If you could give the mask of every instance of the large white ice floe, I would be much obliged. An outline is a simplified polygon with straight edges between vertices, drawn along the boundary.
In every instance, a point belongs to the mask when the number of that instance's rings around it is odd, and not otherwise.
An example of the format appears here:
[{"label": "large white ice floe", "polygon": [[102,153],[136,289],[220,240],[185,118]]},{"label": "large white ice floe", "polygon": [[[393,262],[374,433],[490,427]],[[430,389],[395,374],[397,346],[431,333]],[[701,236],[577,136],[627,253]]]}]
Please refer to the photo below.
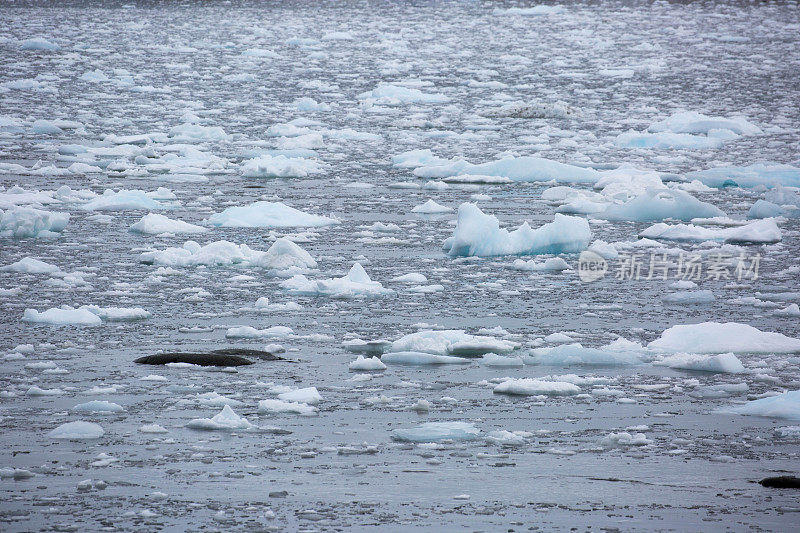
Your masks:
[{"label": "large white ice floe", "polygon": [[188,223],[184,221],[171,219],[163,215],[156,213],[150,213],[144,216],[137,222],[130,226],[129,231],[136,233],[149,234],[176,233],[199,233],[206,232],[208,228]]},{"label": "large white ice floe", "polygon": [[306,213],[280,202],[259,201],[245,206],[230,207],[219,213],[214,214],[207,220],[211,225],[222,227],[314,227],[325,226],[339,223],[339,221],[332,218]]},{"label": "large white ice floe", "polygon": [[31,274],[51,274],[61,272],[59,267],[31,257],[25,257],[16,262],[0,267],[0,271],[9,272],[15,272]]},{"label": "large white ice floe", "polygon": [[708,353],[800,353],[800,339],[791,338],[780,333],[762,331],[750,325],[732,322],[723,323],[711,322],[704,322],[699,324],[676,325],[664,331],[659,338],[649,343],[647,347],[651,350],[665,352]]},{"label": "large white ice floe", "polygon": [[266,154],[259,157],[243,162],[241,166],[241,172],[244,177],[255,178],[303,178],[308,176],[322,173],[324,170],[323,164],[316,160],[296,157],[288,157],[284,155],[272,155]]},{"label": "large white ice floe", "polygon": [[588,246],[592,235],[588,222],[582,218],[555,213],[554,221],[533,230],[526,221],[517,230],[510,231],[500,227],[498,219],[494,215],[484,214],[476,204],[464,203],[459,207],[457,222],[453,235],[444,242],[443,250],[452,256],[487,256],[555,254],[580,252]]},{"label": "large white ice floe", "polygon": [[105,321],[131,321],[149,318],[151,313],[141,308],[101,307],[93,305],[85,305],[78,308],[63,306],[59,308],[51,308],[42,312],[32,309],[26,309],[22,320],[26,322],[56,325],[98,325]]},{"label": "large white ice floe", "polygon": [[354,371],[379,371],[384,370],[387,368],[380,358],[374,356],[370,358],[366,358],[361,355],[359,355],[355,361],[351,362],[348,366],[349,370]]},{"label": "large white ice floe", "polygon": [[236,265],[265,268],[277,271],[295,272],[306,271],[316,267],[316,262],[309,253],[296,244],[285,238],[278,238],[266,252],[252,249],[245,244],[238,245],[227,241],[216,241],[203,246],[194,241],[188,241],[180,248],[171,248],[141,253],[140,262],[165,266],[231,266]]},{"label": "large white ice floe", "polygon": [[580,387],[572,383],[557,381],[550,381],[528,378],[521,378],[519,379],[508,379],[494,387],[493,392],[498,394],[519,395],[536,395],[565,396],[579,394],[581,391]]},{"label": "large white ice floe", "polygon": [[0,237],[19,239],[30,238],[50,238],[55,237],[65,229],[70,217],[69,213],[52,212],[26,207],[12,207],[4,211],[0,211]]},{"label": "large white ice floe", "polygon": [[662,132],[667,131],[678,133],[706,134],[714,130],[728,130],[738,135],[757,135],[762,133],[761,129],[740,116],[731,118],[708,116],[696,112],[684,111],[673,114],[665,120],[652,123],[647,130],[651,132]]},{"label": "large white ice floe", "polygon": [[667,131],[658,133],[640,132],[630,130],[619,135],[615,139],[615,143],[618,147],[625,148],[670,149],[704,149],[717,148],[725,142],[740,137],[729,130],[712,130],[706,135],[698,135],[686,133],[675,133]]},{"label": "large white ice floe", "polygon": [[104,431],[102,427],[95,423],[84,421],[74,421],[60,425],[48,433],[51,438],[65,440],[79,440],[98,439],[104,435]]},{"label": "large white ice floe", "polygon": [[419,149],[405,152],[396,155],[392,157],[392,165],[397,168],[415,168],[423,166],[440,165],[449,163],[449,160],[434,156],[430,149]]},{"label": "large white ice floe", "polygon": [[675,369],[720,373],[729,373],[738,374],[746,371],[744,366],[734,353],[729,352],[723,354],[711,355],[680,353],[666,356],[661,359],[654,362],[653,364],[659,366],[664,366]]},{"label": "large white ice floe", "polygon": [[414,174],[419,177],[432,178],[446,178],[465,174],[485,176],[498,176],[521,182],[540,182],[553,181],[565,183],[595,183],[602,175],[594,169],[580,167],[533,156],[522,157],[511,157],[481,164],[473,164],[463,160],[426,166],[420,166],[414,170]]},{"label": "large white ice floe", "polygon": [[684,191],[662,188],[650,188],[640,195],[622,204],[610,206],[596,217],[612,220],[647,221],[663,220],[669,218],[686,221],[696,218],[709,218],[719,216],[725,216],[724,212],[711,204],[698,200]]},{"label": "large white ice floe", "polygon": [[225,430],[248,429],[256,427],[251,423],[247,419],[236,414],[229,405],[225,405],[219,413],[211,418],[202,418],[194,419],[187,423],[186,427],[202,430]]},{"label": "large white ice floe", "polygon": [[420,352],[432,354],[468,357],[477,357],[489,353],[503,354],[508,353],[519,347],[518,343],[493,337],[467,334],[464,330],[423,330],[414,333],[408,334],[393,342],[389,348],[389,352]]},{"label": "large white ice floe", "polygon": [[261,414],[290,413],[304,415],[313,415],[318,412],[318,408],[306,403],[286,401],[278,399],[266,399],[259,402],[258,411]]},{"label": "large white ice floe", "polygon": [[120,405],[113,402],[97,400],[82,403],[74,406],[71,410],[74,412],[99,413],[116,413],[123,412],[125,409]]},{"label": "large white ice floe", "polygon": [[641,354],[634,351],[608,349],[607,347],[599,348],[584,347],[578,343],[574,343],[551,347],[532,349],[529,355],[524,358],[525,362],[529,364],[556,366],[623,366],[640,364],[642,361]]},{"label": "large white ice floe", "polygon": [[686,178],[691,179],[696,179],[708,186],[715,187],[725,187],[730,186],[750,188],[762,185],[768,187],[784,186],[789,187],[800,187],[800,167],[785,164],[767,163],[762,162],[740,167],[721,167],[687,173]]},{"label": "large white ice floe", "polygon": [[786,392],[773,396],[762,398],[747,402],[746,404],[725,409],[725,412],[747,415],[795,420],[800,420],[800,390]]},{"label": "large white ice floe", "polygon": [[392,438],[399,441],[420,443],[425,442],[435,442],[445,440],[453,440],[460,441],[476,439],[480,433],[480,429],[476,428],[474,424],[465,422],[428,422],[416,427],[404,429],[395,429],[392,433]]},{"label": "large white ice floe", "polygon": [[292,329],[286,326],[274,326],[260,330],[250,326],[240,326],[236,327],[228,328],[226,332],[226,338],[243,338],[247,339],[270,338],[285,338],[294,334]]},{"label": "large white ice floe", "polygon": [[636,132],[632,130],[616,137],[616,144],[621,147],[636,148],[662,148],[695,149],[715,148],[727,141],[732,140],[744,135],[757,135],[763,133],[759,127],[749,122],[743,117],[733,117],[729,118],[708,116],[695,112],[684,111],[676,113],[664,120],[652,123],[646,132]]},{"label": "large white ice floe", "polygon": [[468,364],[471,362],[468,358],[422,352],[408,351],[394,352],[386,353],[381,356],[381,361],[385,363],[404,365],[432,365],[455,364]]},{"label": "large white ice floe", "polygon": [[22,320],[26,322],[56,325],[68,325],[91,326],[100,325],[103,321],[98,315],[85,308],[52,308],[42,312],[32,309],[25,309]]},{"label": "large white ice floe", "polygon": [[365,92],[358,95],[358,99],[369,105],[398,105],[414,103],[443,103],[449,101],[448,97],[439,93],[425,93],[418,89],[412,88],[386,83],[380,83],[376,88],[371,91]]},{"label": "large white ice floe", "polygon": [[87,202],[80,206],[81,209],[89,211],[104,210],[154,210],[167,209],[171,206],[158,200],[173,200],[174,196],[166,189],[162,189],[149,193],[139,190],[123,190],[118,191],[106,190],[103,195],[97,197]]},{"label": "large white ice floe", "polygon": [[296,389],[278,394],[278,399],[289,402],[298,402],[310,405],[315,405],[321,402],[323,399],[316,387],[306,387],[304,388]]},{"label": "large white ice floe", "polygon": [[302,274],[296,275],[282,282],[280,286],[293,294],[312,296],[326,296],[334,298],[356,298],[384,296],[394,294],[393,290],[386,288],[379,282],[371,280],[366,272],[360,264],[356,262],[351,268],[347,275],[339,278],[333,278],[318,280],[310,280]]},{"label": "large white ice floe", "polygon": [[639,236],[643,238],[682,241],[722,241],[730,243],[774,243],[782,241],[782,233],[774,219],[769,218],[755,221],[748,224],[736,227],[714,228],[685,224],[670,225],[663,223],[657,223],[640,232]]},{"label": "large white ice floe", "polygon": [[439,214],[452,212],[454,210],[452,208],[438,204],[433,199],[429,199],[429,200],[422,204],[416,206],[411,209],[412,213],[423,214]]}]

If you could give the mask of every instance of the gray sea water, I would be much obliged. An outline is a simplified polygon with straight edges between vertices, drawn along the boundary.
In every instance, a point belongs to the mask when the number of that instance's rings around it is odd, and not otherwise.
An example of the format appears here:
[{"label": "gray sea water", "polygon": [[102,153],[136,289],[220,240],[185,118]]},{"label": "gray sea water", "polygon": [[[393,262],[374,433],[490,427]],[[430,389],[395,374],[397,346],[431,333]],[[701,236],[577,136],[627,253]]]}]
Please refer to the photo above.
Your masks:
[{"label": "gray sea water", "polygon": [[[39,206],[72,215],[57,238],[0,239],[0,265],[36,257],[80,278],[0,271],[0,356],[23,353],[3,360],[0,376],[0,468],[28,470],[33,478],[0,480],[0,528],[7,531],[422,530],[514,531],[563,529],[680,530],[793,530],[800,510],[796,491],[768,490],[753,482],[798,469],[799,434],[796,421],[719,413],[723,409],[772,393],[799,388],[800,358],[784,354],[737,354],[748,371],[741,374],[694,372],[653,365],[490,367],[477,359],[465,365],[398,366],[355,380],[343,340],[395,339],[422,329],[478,330],[500,326],[523,352],[562,331],[587,348],[607,344],[619,336],[646,345],[674,324],[733,321],[799,338],[798,317],[774,314],[798,299],[798,220],[783,220],[781,243],[738,248],[761,259],[759,280],[701,280],[717,299],[703,306],[662,302],[674,280],[617,280],[612,269],[602,280],[583,284],[575,271],[534,272],[511,269],[514,257],[455,259],[442,252],[442,242],[453,233],[455,213],[421,217],[410,210],[430,199],[454,209],[481,193],[480,207],[507,227],[551,222],[555,207],[540,196],[552,184],[444,185],[392,166],[392,155],[428,148],[437,156],[485,163],[508,151],[603,170],[626,164],[658,172],[667,184],[693,171],[765,161],[792,165],[800,159],[800,8],[791,2],[565,2],[563,11],[535,17],[498,12],[512,4],[485,2],[3,2],[0,10],[0,185],[34,191],[169,188],[177,201],[164,215],[197,224],[228,207],[269,199],[342,222],[325,228],[215,228],[199,235],[139,235],[128,231],[148,210],[84,211],[77,202]],[[223,240],[265,251],[279,236],[289,236],[319,262],[312,279],[343,276],[355,261],[395,294],[379,298],[338,299],[290,295],[279,286],[283,279],[258,268],[174,266],[174,273],[140,261],[141,252]],[[662,150],[620,148],[614,139],[630,129],[640,131],[681,109],[724,117],[742,115],[764,131],[710,148]],[[302,117],[317,121],[325,146],[314,150],[324,172],[303,178],[246,178],[241,163],[279,145],[267,128]],[[207,350],[230,346],[260,348],[280,343],[288,362],[260,362],[231,372],[134,365],[134,358],[164,350]],[[86,305],[146,308],[150,319],[85,327],[25,323],[24,310]],[[584,379],[580,395],[546,398],[492,394],[492,379],[568,375],[608,378],[598,386]],[[392,440],[392,430],[451,420],[474,423],[482,437],[422,446]],[[316,416],[258,413],[258,401],[276,396],[268,384],[317,388],[323,398]],[[237,399],[234,410],[260,429],[200,432],[185,425],[218,412],[193,401],[208,391]],[[383,82],[397,83],[450,98],[435,104],[367,105],[358,97]],[[168,161],[182,143],[217,158],[217,165],[187,172],[195,182],[175,181],[175,169],[148,170],[147,158]],[[764,190],[731,187],[691,193],[740,220]],[[113,137],[156,133],[154,142],[92,157],[100,172],[63,171],[84,156],[63,146],[114,147]],[[567,117],[523,118],[486,116],[485,110],[516,100],[567,105]],[[106,433],[95,440],[53,440],[47,433],[60,424],[80,419],[100,424]],[[633,241],[650,222],[591,223],[593,240]],[[225,139],[163,139],[171,129],[187,122],[224,129]],[[226,339],[227,328],[288,326],[295,334],[286,338]],[[603,447],[604,436],[644,425],[647,445]],[[421,295],[390,279],[414,271],[444,289]],[[94,399],[123,405],[120,414],[76,414],[70,408]],[[302,308],[259,312],[252,309],[259,296]],[[526,432],[514,446],[483,438],[502,430]],[[20,50],[20,42],[35,37],[57,44],[59,50]],[[294,101],[304,96],[329,105],[327,111],[300,111]],[[37,133],[34,120],[67,121],[56,133]],[[348,128],[374,137],[344,140],[329,132]],[[400,230],[382,235],[369,228],[375,222],[397,224]],[[669,243],[689,253],[709,248],[703,243]],[[408,409],[420,400],[431,402],[427,413]],[[148,424],[161,424],[168,433],[143,433]],[[38,396],[27,393],[33,386],[61,394]],[[390,188],[395,182],[414,182],[419,188]],[[117,459],[96,467],[99,453]]]}]

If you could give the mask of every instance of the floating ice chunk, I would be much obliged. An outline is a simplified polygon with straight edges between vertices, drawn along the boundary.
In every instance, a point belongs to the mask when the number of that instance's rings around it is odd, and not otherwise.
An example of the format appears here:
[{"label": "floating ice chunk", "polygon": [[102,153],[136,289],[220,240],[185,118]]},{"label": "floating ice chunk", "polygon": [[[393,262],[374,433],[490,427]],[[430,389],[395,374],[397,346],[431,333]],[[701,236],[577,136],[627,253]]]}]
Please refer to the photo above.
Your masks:
[{"label": "floating ice chunk", "polygon": [[720,373],[729,373],[738,374],[746,371],[741,362],[732,352],[710,356],[698,354],[679,353],[671,356],[667,356],[653,363],[659,366],[665,366],[671,368],[698,371]]},{"label": "floating ice chunk", "polygon": [[635,446],[645,446],[653,443],[653,440],[649,439],[642,433],[633,434],[626,432],[613,433],[613,432],[602,438],[597,443],[606,448],[613,448]]},{"label": "floating ice chunk", "polygon": [[616,259],[619,254],[615,246],[606,242],[602,240],[596,240],[586,249],[597,254],[605,259]]},{"label": "floating ice chunk", "polygon": [[511,15],[534,16],[557,14],[561,14],[565,12],[564,6],[554,5],[547,5],[542,4],[527,8],[514,7],[505,9],[497,8],[492,12],[496,15]]},{"label": "floating ice chunk", "polygon": [[717,148],[725,142],[738,138],[740,136],[729,130],[723,129],[721,130],[712,130],[706,135],[698,135],[687,133],[675,133],[667,131],[658,133],[638,132],[630,130],[617,136],[614,143],[619,147],[624,148],[676,149],[704,149]]},{"label": "floating ice chunk", "polygon": [[697,323],[699,324],[677,325],[669,328],[662,333],[661,337],[649,343],[648,348],[655,351],[672,352],[703,353],[800,353],[800,339],[791,338],[779,333],[761,331],[749,325],[732,322],[725,323],[709,322]]},{"label": "floating ice chunk", "polygon": [[61,425],[49,432],[47,435],[54,439],[73,440],[98,439],[104,435],[104,431],[101,426],[95,423],[83,421],[76,421],[67,423]]},{"label": "floating ice chunk", "polygon": [[212,225],[222,227],[314,227],[325,226],[339,223],[339,221],[332,218],[306,213],[279,202],[260,201],[246,206],[230,207],[219,213],[212,215],[208,220]]},{"label": "floating ice chunk", "polygon": [[323,103],[318,102],[311,98],[307,97],[303,97],[295,100],[293,104],[298,111],[305,112],[326,112],[331,110],[331,106],[329,104]]},{"label": "floating ice chunk", "polygon": [[227,405],[233,407],[244,405],[242,401],[227,397],[216,392],[208,392],[197,396],[197,403],[204,407],[208,407],[221,408]]},{"label": "floating ice chunk", "polygon": [[254,159],[249,160],[243,163],[241,168],[243,177],[260,178],[302,178],[323,172],[323,166],[317,161],[308,159],[288,157],[281,155],[273,156],[267,154]]},{"label": "floating ice chunk", "polygon": [[440,205],[430,198],[428,201],[423,204],[418,205],[411,209],[413,213],[424,214],[429,214],[446,213],[454,211],[449,207]]},{"label": "floating ice chunk", "polygon": [[51,274],[60,272],[60,267],[29,257],[25,257],[14,263],[0,267],[0,271],[11,272],[16,272],[32,274]]},{"label": "floating ice chunk", "polygon": [[148,425],[144,425],[139,428],[139,431],[143,433],[154,434],[168,433],[168,430],[162,426],[158,424],[152,424]]},{"label": "floating ice chunk", "polygon": [[488,353],[494,353],[503,354],[511,352],[520,345],[514,342],[487,336],[480,336],[467,334],[462,330],[424,330],[406,335],[393,342],[390,349],[391,352],[421,352],[433,354],[475,357]]},{"label": "floating ice chunk", "polygon": [[154,210],[167,209],[170,207],[162,203],[152,197],[154,193],[146,193],[140,190],[126,190],[122,189],[117,192],[110,190],[106,190],[103,195],[97,197],[80,206],[81,209],[90,211],[101,210]]},{"label": "floating ice chunk", "polygon": [[493,392],[497,394],[520,395],[538,395],[563,396],[579,394],[581,391],[580,387],[572,383],[556,381],[549,381],[527,378],[519,379],[508,379],[494,387]]},{"label": "floating ice chunk", "polygon": [[137,222],[131,225],[129,231],[137,233],[148,234],[175,233],[199,233],[206,232],[207,228],[192,224],[183,221],[171,219],[163,215],[155,213],[151,213],[144,216]]},{"label": "floating ice chunk", "polygon": [[650,188],[645,193],[622,204],[609,206],[603,213],[598,214],[598,217],[613,220],[650,221],[662,220],[668,218],[687,221],[693,218],[702,218],[720,216],[725,216],[724,212],[711,204],[698,200],[686,192],[672,189],[664,189]]},{"label": "floating ice chunk", "polygon": [[[61,395],[65,392],[62,390],[57,388],[49,389],[43,389],[37,386],[32,386],[28,388],[25,394],[28,396],[54,396]],[[30,364],[25,366],[30,368]]]},{"label": "floating ice chunk", "polygon": [[265,329],[259,330],[250,326],[230,327],[226,333],[226,338],[244,338],[248,339],[261,338],[285,338],[295,334],[291,328],[284,326],[273,326]]},{"label": "floating ice chunk", "polygon": [[274,399],[268,399],[259,401],[258,411],[260,414],[277,413],[293,413],[303,415],[313,415],[318,412],[318,408],[301,402],[293,402]]},{"label": "floating ice chunk", "polygon": [[481,432],[473,423],[459,422],[429,422],[413,428],[392,430],[392,439],[405,442],[435,442],[443,440],[455,440],[460,441],[476,439]]},{"label": "floating ice chunk", "polygon": [[556,272],[571,269],[572,267],[560,257],[552,257],[554,258],[549,258],[543,262],[537,262],[534,260],[525,261],[521,259],[517,259],[512,263],[512,267],[516,270],[529,271],[554,271]]},{"label": "floating ice chunk", "polygon": [[750,209],[747,214],[747,219],[762,219],[783,216],[789,218],[800,218],[800,209],[795,209],[791,208],[788,210],[774,203],[759,198]]},{"label": "floating ice chunk", "polygon": [[800,307],[796,304],[790,304],[790,305],[782,309],[774,311],[774,314],[780,316],[800,316]]},{"label": "floating ice chunk", "polygon": [[489,176],[499,176],[522,182],[547,181],[553,181],[569,183],[594,183],[601,177],[600,173],[593,169],[579,167],[533,156],[512,157],[480,164],[472,164],[466,161],[457,161],[439,165],[422,166],[414,170],[414,174],[419,177],[432,178],[446,178],[465,174]]},{"label": "floating ice chunk", "polygon": [[757,135],[763,133],[759,127],[749,122],[743,117],[733,117],[729,118],[708,116],[695,112],[684,111],[676,113],[664,120],[652,123],[647,130],[654,132],[664,132],[706,134],[713,130],[727,129],[738,135]]},{"label": "floating ice chunk", "polygon": [[202,246],[193,241],[187,241],[182,248],[168,248],[162,251],[144,252],[140,257],[141,262],[169,266],[195,266],[199,265],[214,266],[224,266],[239,265],[266,268],[282,272],[305,271],[316,267],[316,261],[304,250],[299,246],[285,238],[278,238],[266,252],[251,249],[246,244],[238,245],[225,241],[218,241]]},{"label": "floating ice chunk", "polygon": [[123,412],[124,408],[118,404],[112,402],[96,400],[76,405],[70,410],[78,412],[99,413],[112,413]]},{"label": "floating ice chunk", "polygon": [[185,426],[193,429],[206,430],[222,430],[245,429],[250,429],[254,427],[247,419],[236,414],[229,405],[225,405],[219,413],[211,418],[201,418],[192,420]]},{"label": "floating ice chunk", "polygon": [[294,294],[313,296],[326,296],[334,298],[356,298],[384,296],[394,294],[393,290],[385,288],[380,282],[371,280],[361,265],[356,262],[351,268],[347,275],[340,278],[333,278],[318,280],[310,280],[303,275],[296,275],[281,283],[281,287]]},{"label": "floating ice chunk", "polygon": [[168,135],[175,140],[192,142],[199,141],[216,141],[227,140],[229,137],[221,127],[209,126],[204,126],[197,124],[186,123],[171,128]]},{"label": "floating ice chunk", "polygon": [[449,101],[448,97],[439,93],[423,93],[420,89],[411,88],[385,83],[380,83],[377,88],[370,91],[359,94],[358,99],[363,101],[368,105],[397,105],[413,103],[443,103]]},{"label": "floating ice chunk", "polygon": [[363,356],[359,355],[357,359],[349,364],[348,368],[352,371],[377,371],[384,370],[387,368],[380,358],[374,356],[370,358],[364,358]]},{"label": "floating ice chunk", "polygon": [[307,387],[286,392],[279,394],[278,399],[289,402],[298,402],[311,405],[315,405],[322,401],[322,397],[319,393],[316,387]]},{"label": "floating ice chunk", "polygon": [[82,81],[96,83],[109,81],[109,77],[100,69],[96,69],[92,71],[86,71],[78,78]]},{"label": "floating ice chunk", "polygon": [[450,256],[481,256],[554,254],[578,252],[586,248],[591,238],[591,232],[588,222],[582,218],[555,213],[554,221],[532,230],[527,222],[511,232],[500,228],[498,219],[493,215],[484,214],[476,204],[464,203],[459,206],[457,224],[452,237],[445,241],[443,248]]},{"label": "floating ice chunk", "polygon": [[708,186],[719,187],[735,186],[749,188],[763,185],[770,188],[780,186],[800,187],[800,168],[790,165],[770,163],[756,163],[748,166],[734,167],[721,167],[687,173],[686,178],[691,179],[696,179]]},{"label": "floating ice chunk", "polygon": [[426,276],[420,273],[409,273],[390,279],[394,282],[407,283],[425,283],[428,281]]},{"label": "floating ice chunk", "polygon": [[574,343],[548,348],[540,348],[531,350],[531,354],[525,361],[534,364],[556,366],[570,366],[574,365],[597,366],[623,366],[641,364],[641,359],[638,353],[626,351],[617,351],[605,349],[587,348],[578,343]]},{"label": "floating ice chunk", "polygon": [[698,290],[696,291],[684,291],[668,294],[663,297],[663,301],[672,304],[705,304],[714,302],[716,299],[712,291],[708,290]]},{"label": "floating ice chunk", "polygon": [[35,37],[20,41],[19,48],[23,50],[56,51],[60,49],[60,46],[42,37]]},{"label": "floating ice chunk", "polygon": [[42,312],[41,313],[34,309],[25,309],[22,320],[26,322],[47,324],[54,325],[69,325],[92,326],[99,325],[103,322],[100,317],[85,308],[76,309],[67,307],[68,308],[52,308]]},{"label": "floating ice chunk", "polygon": [[689,224],[670,225],[663,223],[658,223],[643,230],[639,235],[643,238],[682,241],[706,241],[713,240],[734,243],[773,243],[782,241],[782,233],[774,219],[770,218],[755,221],[739,227],[717,228],[702,227]]},{"label": "floating ice chunk", "polygon": [[520,367],[524,366],[523,360],[519,357],[513,357],[503,356],[493,353],[483,354],[481,361],[485,366],[492,367]]},{"label": "floating ice chunk", "polygon": [[87,310],[94,314],[104,321],[131,321],[147,319],[151,317],[151,313],[139,307],[133,308],[111,307],[99,307],[95,305],[83,305],[78,310]]},{"label": "floating ice chunk", "polygon": [[747,415],[795,420],[800,420],[800,390],[795,390],[782,393],[777,395],[750,401],[743,405],[730,408],[725,411],[742,415]]},{"label": "floating ice chunk", "polygon": [[40,237],[51,238],[64,230],[70,217],[69,213],[62,213],[52,212],[26,207],[12,207],[0,214],[0,237],[19,239]]},{"label": "floating ice chunk", "polygon": [[468,364],[471,362],[468,358],[441,355],[429,353],[409,351],[384,353],[381,357],[382,362],[391,364],[410,365],[428,365],[451,364]]},{"label": "floating ice chunk", "polygon": [[640,169],[630,165],[623,165],[618,168],[602,172],[599,180],[592,187],[600,192],[602,197],[617,201],[625,201],[644,194],[650,189],[664,189],[665,187],[658,173],[650,170]]},{"label": "floating ice chunk", "polygon": [[31,127],[31,131],[36,134],[45,135],[56,135],[64,133],[62,129],[56,126],[51,122],[47,120],[42,119],[38,119],[33,123]]}]

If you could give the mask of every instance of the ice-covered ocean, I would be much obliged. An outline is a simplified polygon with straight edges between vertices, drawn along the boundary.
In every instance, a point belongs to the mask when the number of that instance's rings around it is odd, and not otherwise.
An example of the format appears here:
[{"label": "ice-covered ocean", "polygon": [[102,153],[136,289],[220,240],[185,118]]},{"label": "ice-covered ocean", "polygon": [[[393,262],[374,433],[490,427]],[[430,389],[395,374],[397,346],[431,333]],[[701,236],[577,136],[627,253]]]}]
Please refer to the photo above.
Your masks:
[{"label": "ice-covered ocean", "polygon": [[[500,2],[15,2],[0,4],[0,358],[0,529],[9,531],[358,530],[516,531],[561,529],[682,530],[792,530],[800,517],[798,491],[764,488],[756,481],[800,470],[800,9],[796,2],[599,2],[538,5]],[[282,357],[234,367],[135,364],[134,359],[166,352],[204,353],[226,348],[257,349]]]}]

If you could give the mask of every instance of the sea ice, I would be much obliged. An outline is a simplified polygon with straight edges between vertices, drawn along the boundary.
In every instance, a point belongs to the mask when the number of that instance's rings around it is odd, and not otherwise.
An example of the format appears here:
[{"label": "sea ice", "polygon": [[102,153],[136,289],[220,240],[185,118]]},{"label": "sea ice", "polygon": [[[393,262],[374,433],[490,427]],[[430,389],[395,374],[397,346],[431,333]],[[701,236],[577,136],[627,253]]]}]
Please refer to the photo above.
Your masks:
[{"label": "sea ice", "polygon": [[435,442],[443,440],[455,440],[459,441],[476,439],[481,432],[474,424],[465,422],[428,422],[416,427],[405,429],[395,429],[392,433],[392,438],[399,441],[408,442]]},{"label": "sea ice", "polygon": [[340,278],[333,278],[318,280],[309,280],[306,276],[299,274],[282,282],[280,286],[293,294],[312,296],[326,296],[334,298],[359,298],[384,296],[394,294],[393,290],[385,288],[380,282],[371,280],[361,265],[356,262],[351,268],[347,275]]},{"label": "sea ice", "polygon": [[673,326],[662,333],[661,337],[649,343],[647,347],[652,350],[666,352],[707,353],[800,353],[800,339],[791,338],[779,333],[765,332],[746,324],[731,322],[724,323],[710,322]]},{"label": "sea ice", "polygon": [[274,227],[314,227],[325,226],[340,223],[335,219],[303,212],[280,202],[259,201],[245,206],[230,207],[219,213],[213,215],[207,220],[210,224],[220,227],[246,227],[251,228]]},{"label": "sea ice", "polygon": [[585,219],[556,213],[553,221],[534,230],[525,222],[518,229],[511,231],[499,227],[499,221],[495,216],[483,213],[476,204],[464,203],[459,206],[457,224],[453,235],[445,241],[443,248],[450,256],[485,256],[554,254],[579,252],[587,247],[591,238],[591,231],[588,223]]}]

